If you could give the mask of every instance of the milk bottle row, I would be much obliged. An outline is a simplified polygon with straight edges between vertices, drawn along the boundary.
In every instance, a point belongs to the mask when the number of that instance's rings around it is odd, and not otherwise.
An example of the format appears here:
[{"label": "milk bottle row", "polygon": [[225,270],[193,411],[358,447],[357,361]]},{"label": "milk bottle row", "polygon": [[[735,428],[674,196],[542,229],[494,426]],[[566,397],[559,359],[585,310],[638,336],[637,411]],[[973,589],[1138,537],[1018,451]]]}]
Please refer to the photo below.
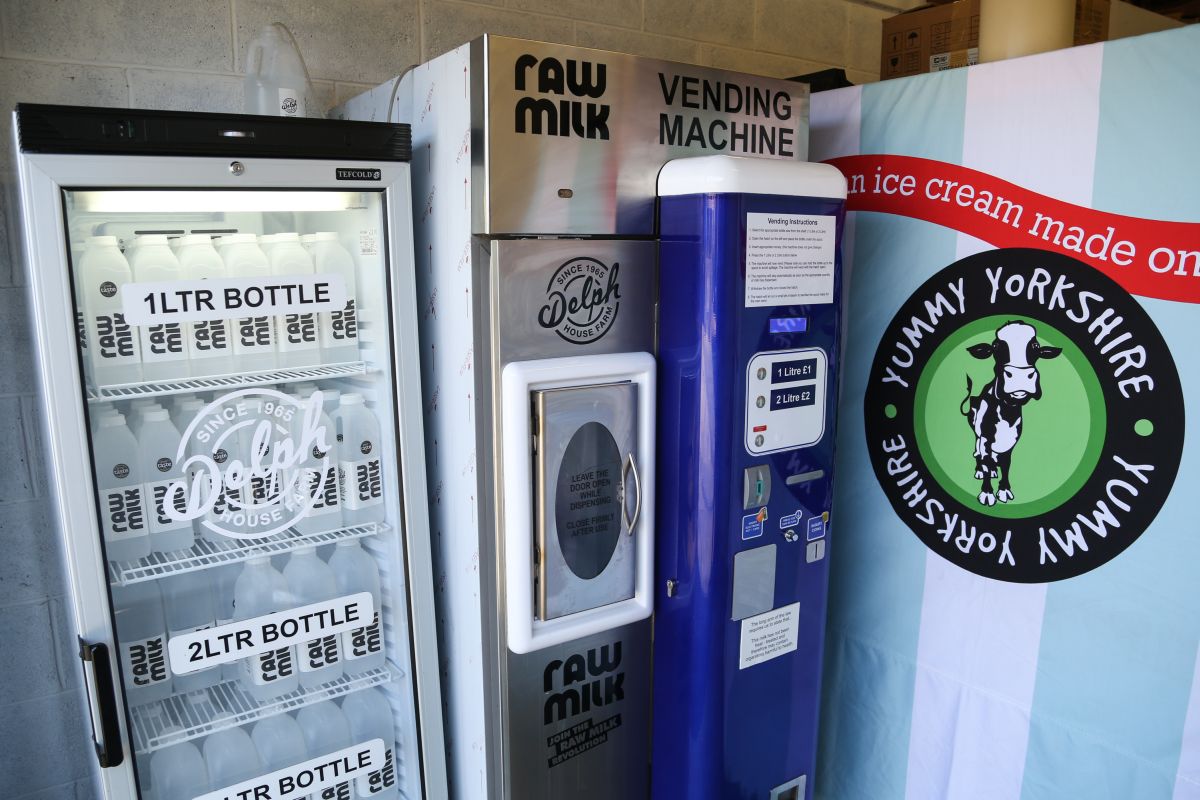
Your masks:
[{"label": "milk bottle row", "polygon": [[[384,741],[385,753],[381,768],[365,774],[366,793],[355,778],[317,791],[308,797],[348,800],[353,797],[386,800],[398,799],[395,732],[387,697],[375,688],[354,692],[337,702],[326,700],[300,709],[294,716],[285,712],[258,721],[252,726],[231,727],[210,734],[198,743],[186,741],[164,747],[151,755],[148,793],[156,800],[192,800],[210,791],[222,789],[377,739]],[[297,771],[289,776],[288,787],[302,788],[318,784],[320,771]],[[233,715],[223,714],[213,720],[217,724]],[[167,728],[165,736],[180,730]]]},{"label": "milk bottle row", "polygon": [[[230,565],[169,576],[158,580],[113,587],[116,624],[128,703],[134,706],[202,690],[227,680],[236,680],[243,692],[260,702],[381,667],[386,659],[380,615],[382,598],[379,571],[373,558],[354,540],[339,541],[325,562],[312,547],[301,547],[288,556],[281,572],[267,555],[250,559],[243,565]],[[374,619],[360,628],[334,634],[186,674],[174,673],[170,667],[167,641],[178,636],[364,592],[372,596]]]},{"label": "milk bottle row", "polygon": [[[257,524],[280,526],[279,519],[303,535],[382,521],[385,515],[380,424],[359,394],[305,385],[289,395],[289,404],[265,393],[232,400],[247,423],[237,433],[205,443],[197,432],[208,417],[218,415],[225,404],[196,395],[178,396],[172,400],[147,398],[103,406],[93,417],[93,451],[106,555],[111,561],[125,561],[192,548],[198,537],[215,545],[236,542],[231,534],[253,539],[255,534],[273,529]],[[267,452],[286,443],[295,453],[290,462],[279,463]],[[264,419],[273,439],[256,432]],[[296,444],[315,438],[319,443],[301,450]],[[315,405],[314,419],[306,421],[306,405]]]},{"label": "milk bottle row", "polygon": [[[213,239],[207,234],[184,235],[169,241],[166,235],[138,235],[122,253],[115,236],[88,236],[76,267],[77,331],[92,382],[104,386],[346,362],[359,360],[357,285],[354,259],[331,231],[312,234],[283,233],[260,236],[243,232]],[[314,274],[339,275],[344,283],[347,301],[343,309],[318,314],[304,313],[139,325],[130,325],[124,316],[122,294],[128,284],[194,281],[222,278],[254,278],[268,284],[272,278]]]}]

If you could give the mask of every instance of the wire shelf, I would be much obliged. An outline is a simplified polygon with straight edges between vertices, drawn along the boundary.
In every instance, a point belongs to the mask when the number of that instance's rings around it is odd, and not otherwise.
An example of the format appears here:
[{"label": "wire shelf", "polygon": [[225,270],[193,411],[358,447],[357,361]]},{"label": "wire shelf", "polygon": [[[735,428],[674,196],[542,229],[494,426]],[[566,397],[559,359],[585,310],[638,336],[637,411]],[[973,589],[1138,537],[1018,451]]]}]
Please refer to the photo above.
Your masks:
[{"label": "wire shelf", "polygon": [[87,396],[89,403],[93,403],[171,395],[201,391],[230,390],[247,387],[362,375],[370,371],[365,361],[351,362],[305,367],[191,378],[173,381],[161,381],[94,387],[88,387]]},{"label": "wire shelf", "polygon": [[214,567],[239,563],[256,556],[283,554],[305,546],[319,546],[384,533],[391,529],[386,523],[370,523],[304,535],[289,531],[253,541],[230,540],[218,544],[199,539],[192,548],[164,554],[156,553],[142,559],[109,563],[110,584],[124,586]]},{"label": "wire shelf", "polygon": [[[391,666],[383,666],[359,674],[345,675],[337,680],[309,689],[300,689],[272,700],[261,702],[255,701],[239,687],[236,681],[227,681],[206,689],[131,708],[135,752],[146,754],[167,746],[203,737],[209,734],[345,695],[355,691],[388,683],[403,676],[402,671]],[[228,713],[233,715],[214,721],[215,717]],[[166,732],[174,726],[183,729]]]}]

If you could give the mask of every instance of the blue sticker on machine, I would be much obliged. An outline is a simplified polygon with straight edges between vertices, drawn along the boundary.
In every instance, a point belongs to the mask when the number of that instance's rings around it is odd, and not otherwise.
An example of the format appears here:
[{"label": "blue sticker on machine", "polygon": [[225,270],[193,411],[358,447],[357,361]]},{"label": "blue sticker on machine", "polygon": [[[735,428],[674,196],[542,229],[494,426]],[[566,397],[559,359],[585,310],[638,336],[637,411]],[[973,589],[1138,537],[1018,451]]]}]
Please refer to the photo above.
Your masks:
[{"label": "blue sticker on machine", "polygon": [[808,524],[807,539],[810,541],[825,537],[825,524],[822,516],[815,516],[809,519]]},{"label": "blue sticker on machine", "polygon": [[766,507],[762,507],[754,514],[742,516],[742,540],[746,540],[759,537],[763,534],[764,524],[768,516]]}]

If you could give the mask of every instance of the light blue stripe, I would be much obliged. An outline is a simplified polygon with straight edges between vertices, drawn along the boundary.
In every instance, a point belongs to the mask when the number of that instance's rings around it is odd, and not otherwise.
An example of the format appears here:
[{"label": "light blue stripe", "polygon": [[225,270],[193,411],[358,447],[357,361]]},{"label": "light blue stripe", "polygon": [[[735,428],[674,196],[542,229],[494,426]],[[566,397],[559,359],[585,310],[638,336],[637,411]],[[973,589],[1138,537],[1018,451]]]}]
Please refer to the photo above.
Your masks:
[{"label": "light blue stripe", "polygon": [[[1149,530],[1123,554],[1105,566],[1078,578],[1052,585],[1048,590],[1022,797],[1026,800],[1085,798],[1092,800],[1168,800],[1172,795],[1200,630],[1200,535],[1195,492],[1200,483],[1200,450],[1191,432],[1172,494]],[[1169,33],[1105,44],[1093,205],[1095,209],[1149,218],[1200,222],[1200,51],[1200,26]],[[1200,349],[1196,345],[1200,306],[1141,299],[1173,352],[1183,385],[1187,416],[1194,427],[1200,419]]]},{"label": "light blue stripe", "polygon": [[[833,798],[899,799],[904,797],[926,553],[925,547],[896,516],[874,478],[866,447],[863,417],[863,399],[874,350],[902,301],[934,272],[955,260],[957,235],[912,219],[874,213],[857,213],[849,302],[847,346],[839,411],[827,651],[817,796]],[[898,154],[955,162],[961,158],[965,110],[966,70],[954,70],[937,75],[872,84],[863,88],[860,152]],[[913,115],[906,109],[929,108],[929,114]]]}]

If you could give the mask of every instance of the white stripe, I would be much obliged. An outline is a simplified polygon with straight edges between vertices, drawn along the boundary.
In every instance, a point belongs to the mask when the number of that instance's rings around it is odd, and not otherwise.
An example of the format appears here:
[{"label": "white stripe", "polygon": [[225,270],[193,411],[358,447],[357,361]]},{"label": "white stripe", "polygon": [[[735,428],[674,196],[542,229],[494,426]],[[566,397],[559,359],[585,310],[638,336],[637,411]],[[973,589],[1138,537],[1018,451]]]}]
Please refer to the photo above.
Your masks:
[{"label": "white stripe", "polygon": [[[810,109],[810,160],[817,162],[860,153],[861,109],[862,86],[855,86],[842,89],[823,92],[813,99]],[[853,261],[856,212],[847,213],[843,234],[843,297],[847,298]]]},{"label": "white stripe", "polygon": [[856,86],[819,93],[819,97],[814,97],[810,109],[810,160],[817,162],[860,153],[861,106],[862,86]]},{"label": "white stripe", "polygon": [[[906,798],[970,797],[974,800],[1018,800],[1021,792],[1046,593],[1046,586],[1009,584],[975,577],[930,552],[927,560],[906,788]],[[962,164],[1067,202],[1090,206],[1095,165],[1101,48],[1075,48],[1025,59],[972,67],[968,76]],[[959,234],[956,250],[959,258],[992,248],[969,234]]]},{"label": "white stripe", "polygon": [[1188,707],[1183,733],[1181,750],[1173,796],[1173,800],[1200,800],[1200,649],[1198,649]]}]

